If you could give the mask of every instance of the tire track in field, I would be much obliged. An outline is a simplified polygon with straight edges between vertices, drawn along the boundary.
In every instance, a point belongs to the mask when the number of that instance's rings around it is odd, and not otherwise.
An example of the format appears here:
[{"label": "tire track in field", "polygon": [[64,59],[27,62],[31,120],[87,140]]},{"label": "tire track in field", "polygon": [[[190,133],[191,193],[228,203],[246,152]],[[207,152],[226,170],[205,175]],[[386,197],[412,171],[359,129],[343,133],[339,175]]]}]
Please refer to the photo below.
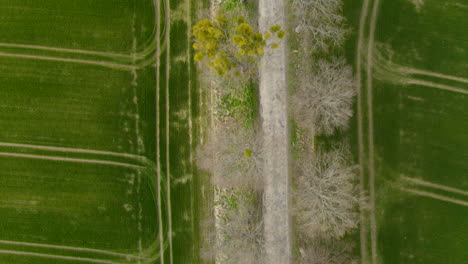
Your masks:
[{"label": "tire track in field", "polygon": [[135,169],[142,169],[146,167],[138,165],[128,163],[111,161],[106,160],[88,159],[77,158],[73,158],[54,156],[41,155],[31,154],[24,154],[5,152],[0,152],[0,156],[9,157],[25,158],[30,159],[48,160],[62,162],[85,163],[94,164],[107,165],[112,166],[123,167]]},{"label": "tire track in field", "polygon": [[444,81],[458,82],[456,83],[465,87],[468,83],[468,79],[462,77],[449,75],[403,66],[393,62],[391,59],[393,52],[386,46],[375,52],[372,63],[372,67],[375,71],[374,78],[392,83],[404,85],[416,85],[428,87],[463,94],[468,94],[468,89],[439,83],[437,82],[420,79],[421,76],[431,78],[437,78],[439,82]]},{"label": "tire track in field", "polygon": [[111,58],[113,61],[106,60],[77,58],[56,56],[50,55],[36,55],[23,53],[9,52],[0,52],[0,56],[7,57],[53,61],[58,61],[70,63],[89,64],[104,67],[115,69],[133,71],[136,69],[140,69],[152,65],[155,61],[155,56],[150,56],[156,51],[156,41],[152,40],[148,46],[142,52],[132,52],[132,54],[122,54],[109,52],[91,51],[76,49],[69,49],[45,46],[29,45],[4,43],[0,43],[0,47],[11,48],[20,48],[24,49],[48,51],[60,53],[77,54],[95,56],[105,58]]},{"label": "tire track in field", "polygon": [[[156,43],[160,40],[156,40],[156,35],[153,28],[153,34],[155,37],[151,39],[148,44],[146,44],[143,50],[138,52],[134,49],[131,54],[116,53],[112,52],[102,51],[97,51],[78,49],[63,48],[50,46],[35,45],[12,43],[0,43],[0,47],[14,49],[25,49],[30,50],[56,52],[54,53],[75,54],[86,55],[99,57],[113,59],[117,64],[117,61],[124,62],[121,64],[128,65],[132,65],[141,68],[149,65],[153,62],[155,62],[154,56],[149,57],[155,52],[156,48]],[[6,52],[4,53],[11,54],[15,54],[25,56],[35,56],[30,54],[16,53],[17,52],[10,53]],[[74,59],[72,58],[65,58],[58,56],[44,56],[59,59]],[[135,57],[139,64],[135,63]],[[113,63],[114,62],[104,61],[103,62]],[[93,60],[83,60],[88,61],[93,62]]]},{"label": "tire track in field", "polygon": [[402,71],[405,73],[411,74],[422,75],[431,77],[435,77],[437,78],[450,80],[460,82],[467,84],[468,84],[468,79],[461,77],[443,74],[435,72],[427,71],[403,66],[399,68],[401,72]]},{"label": "tire track in field", "polygon": [[16,241],[0,240],[0,244],[7,245],[13,245],[31,247],[43,248],[52,249],[66,250],[70,251],[83,252],[93,253],[111,256],[117,257],[121,257],[127,259],[140,259],[141,257],[139,256],[128,254],[119,253],[111,251],[103,250],[88,248],[77,247],[67,246],[56,245],[48,244],[38,243],[22,242]]},{"label": "tire track in field", "polygon": [[164,241],[163,222],[162,211],[161,180],[161,169],[160,146],[160,129],[159,125],[160,109],[160,66],[161,44],[160,40],[161,32],[161,22],[160,18],[161,8],[161,1],[157,0],[153,0],[153,4],[155,9],[156,29],[156,55],[156,74],[155,111],[155,121],[156,141],[155,139],[156,147],[155,149],[156,153],[156,178],[157,176],[156,186],[158,198],[158,227],[159,231],[160,253],[160,264],[164,264]]},{"label": "tire track in field", "polygon": [[105,67],[118,70],[132,70],[136,68],[136,66],[124,64],[92,60],[75,59],[69,58],[63,58],[47,56],[36,55],[20,54],[16,54],[10,53],[0,52],[0,57],[20,58],[25,59],[43,60],[48,61],[53,61],[64,62],[93,65]]},{"label": "tire track in field", "polygon": [[406,192],[420,196],[427,197],[434,199],[451,203],[468,207],[468,202],[457,199],[455,199],[440,195],[425,191],[422,191],[414,189],[404,188],[402,188],[400,189]]},{"label": "tire track in field", "polygon": [[372,75],[372,63],[375,34],[379,5],[381,0],[374,0],[370,23],[369,42],[367,48],[367,97],[368,119],[368,137],[369,159],[369,174],[370,196],[370,215],[371,237],[371,249],[372,263],[377,264],[377,226],[375,212],[375,166],[374,157],[375,153],[374,149],[373,110]]},{"label": "tire track in field", "polygon": [[[362,57],[361,52],[364,48],[364,38],[365,24],[367,19],[369,4],[369,0],[364,0],[364,2],[361,11],[358,40],[357,48],[356,63],[357,101],[358,136],[358,145],[359,175],[360,181],[359,185],[360,193],[360,200],[362,203],[365,199],[365,187],[364,164],[364,149],[363,126],[362,99],[362,95],[361,91],[362,87],[361,64]],[[360,222],[361,264],[367,264],[367,230],[365,211],[362,205],[360,207]]]},{"label": "tire track in field", "polygon": [[113,58],[124,59],[128,59],[130,62],[133,56],[133,55],[109,52],[95,51],[78,49],[74,49],[55,47],[50,46],[32,45],[23,44],[9,43],[0,43],[0,47],[11,48],[17,48],[37,50],[53,51],[55,52],[72,53],[90,55]]},{"label": "tire track in field", "polygon": [[25,256],[41,258],[55,259],[71,261],[86,262],[90,263],[111,264],[123,264],[122,262],[118,262],[107,260],[96,259],[92,258],[88,258],[76,257],[60,255],[47,254],[31,252],[22,251],[4,250],[0,250],[0,254],[10,255]]},{"label": "tire track in field", "polygon": [[404,81],[404,83],[409,84],[417,85],[435,88],[437,89],[444,90],[457,93],[464,94],[468,94],[468,90],[466,90],[461,88],[445,85],[436,83],[428,81],[413,79],[408,79]]},{"label": "tire track in field", "polygon": [[169,0],[164,0],[165,6],[165,25],[166,31],[165,30],[166,61],[166,69],[165,76],[166,80],[165,85],[165,93],[166,109],[165,118],[166,126],[165,124],[166,150],[166,178],[167,176],[166,185],[166,194],[168,217],[168,227],[169,257],[169,263],[173,264],[173,259],[172,228],[172,222],[171,199],[171,184],[170,161],[170,138],[169,134],[170,130],[169,128],[170,122],[170,99],[169,95],[170,73],[170,32],[171,28],[170,21],[171,17],[170,2]]},{"label": "tire track in field", "polygon": [[456,188],[446,186],[430,182],[415,178],[411,178],[403,176],[400,178],[404,181],[408,182],[422,186],[428,187],[441,190],[443,191],[450,192],[456,194],[465,195],[463,196],[468,196],[468,191],[461,190]]},{"label": "tire track in field", "polygon": [[148,162],[146,157],[127,153],[123,153],[107,151],[87,149],[70,148],[64,147],[59,147],[39,145],[26,144],[16,143],[0,142],[0,147],[11,147],[18,148],[33,149],[51,151],[59,152],[76,153],[90,154],[99,155],[112,156],[128,158],[138,161],[146,163]]}]

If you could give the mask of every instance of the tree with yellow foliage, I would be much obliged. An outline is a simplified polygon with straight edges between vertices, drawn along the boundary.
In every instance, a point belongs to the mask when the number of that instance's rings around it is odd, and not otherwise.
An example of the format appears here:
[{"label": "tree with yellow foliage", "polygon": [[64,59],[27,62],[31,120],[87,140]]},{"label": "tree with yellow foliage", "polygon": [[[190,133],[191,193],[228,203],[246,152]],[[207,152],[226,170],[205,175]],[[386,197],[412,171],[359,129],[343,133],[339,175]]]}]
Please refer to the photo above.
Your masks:
[{"label": "tree with yellow foliage", "polygon": [[241,16],[235,17],[229,17],[221,11],[212,20],[208,19],[201,20],[197,24],[193,26],[193,35],[195,38],[193,48],[197,51],[194,56],[194,60],[198,62],[206,62],[206,65],[220,76],[228,79],[241,76],[252,75],[256,72],[257,65],[267,49],[275,49],[279,47],[279,41],[284,37],[285,33],[278,24],[271,27],[269,32],[262,34],[246,21],[245,17]]}]

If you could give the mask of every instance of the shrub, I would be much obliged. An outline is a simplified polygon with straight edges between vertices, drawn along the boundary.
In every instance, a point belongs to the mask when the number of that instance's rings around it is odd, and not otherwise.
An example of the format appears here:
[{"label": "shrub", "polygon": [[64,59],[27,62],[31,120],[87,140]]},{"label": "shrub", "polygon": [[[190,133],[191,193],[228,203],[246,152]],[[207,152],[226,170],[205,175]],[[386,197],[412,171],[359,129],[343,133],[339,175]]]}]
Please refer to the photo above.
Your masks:
[{"label": "shrub", "polygon": [[263,222],[261,212],[256,206],[256,199],[255,194],[241,191],[215,189],[221,199],[215,202],[215,206],[219,207],[217,218],[219,221],[216,228],[216,232],[212,229],[208,229],[208,232],[204,234],[204,246],[202,250],[204,260],[212,260],[216,257],[221,263],[230,264],[236,264],[240,263],[247,264],[255,264],[262,263],[263,249]]},{"label": "shrub", "polygon": [[262,152],[262,145],[260,139],[253,130],[235,122],[230,124],[221,124],[215,129],[209,132],[208,138],[204,145],[197,149],[197,166],[212,173],[213,183],[217,186],[223,188],[248,188],[259,189],[262,185],[262,169],[263,165]]},{"label": "shrub", "polygon": [[233,17],[227,16],[224,12],[220,12],[213,20],[206,19],[202,20],[193,26],[193,35],[196,39],[192,47],[197,51],[194,56],[194,60],[198,62],[205,61],[207,66],[219,75],[228,79],[247,74],[251,75],[255,73],[257,65],[261,57],[264,55],[265,51],[273,46],[277,46],[278,42],[266,41],[273,36],[278,40],[283,38],[285,33],[278,24],[274,32],[262,34],[246,21],[244,16]]},{"label": "shrub", "polygon": [[305,141],[305,145],[298,146],[299,152],[295,166],[296,174],[295,181],[296,189],[294,195],[294,213],[295,214],[299,232],[304,234],[311,238],[321,237],[332,238],[341,238],[349,231],[357,226],[357,215],[356,211],[358,204],[358,194],[354,188],[355,172],[355,167],[349,165],[349,153],[343,144],[329,152],[319,152],[315,154],[312,146]]},{"label": "shrub", "polygon": [[349,121],[353,114],[352,106],[354,97],[356,93],[355,88],[355,83],[352,74],[352,70],[350,66],[346,66],[344,59],[336,59],[331,62],[322,60],[318,62],[318,69],[316,73],[308,75],[310,76],[302,79],[292,96],[292,112],[294,113],[297,124],[301,127],[306,128],[318,134],[323,134],[330,135],[337,129],[344,129],[348,127]]},{"label": "shrub", "polygon": [[319,238],[312,240],[305,238],[300,239],[305,239],[305,243],[303,242],[299,245],[300,249],[299,248],[300,254],[298,263],[301,264],[357,264],[358,260],[353,256],[353,250],[355,246],[353,242],[344,240],[332,239],[327,239]]}]

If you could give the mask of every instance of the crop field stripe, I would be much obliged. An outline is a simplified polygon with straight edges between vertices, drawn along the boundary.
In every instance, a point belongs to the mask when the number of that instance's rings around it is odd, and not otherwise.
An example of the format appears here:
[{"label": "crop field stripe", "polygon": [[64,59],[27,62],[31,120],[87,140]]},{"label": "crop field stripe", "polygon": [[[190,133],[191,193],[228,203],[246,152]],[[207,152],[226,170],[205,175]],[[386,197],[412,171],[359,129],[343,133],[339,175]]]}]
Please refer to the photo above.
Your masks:
[{"label": "crop field stripe", "polygon": [[377,264],[377,228],[375,212],[375,184],[374,143],[373,117],[372,84],[372,60],[375,32],[378,14],[378,11],[380,0],[374,0],[370,23],[369,40],[367,54],[367,97],[368,119],[368,128],[369,168],[370,201],[370,208],[371,216],[370,214],[371,230],[371,247],[372,263]]},{"label": "crop field stripe", "polygon": [[[139,123],[139,118],[138,95],[137,91],[138,81],[138,71],[134,68],[131,72],[132,76],[131,87],[132,85],[133,98],[133,102],[135,109],[135,137],[136,151],[138,155],[141,155],[144,144],[143,138],[141,137]],[[141,256],[143,251],[142,240],[142,220],[143,216],[141,200],[142,199],[138,199],[137,208],[138,212],[137,219],[137,224],[138,238],[137,245],[139,256]],[[134,6],[132,21],[132,34],[133,38],[132,45],[132,65],[136,65],[136,50],[137,46],[136,27],[136,3],[134,0],[133,4],[133,8]],[[136,170],[137,180],[136,196],[140,198],[141,192],[141,174],[140,170]],[[138,264],[141,264],[141,260],[138,258]]]},{"label": "crop field stripe", "polygon": [[46,244],[34,243],[24,242],[14,241],[0,240],[0,244],[9,245],[13,245],[42,248],[55,249],[74,251],[82,252],[86,252],[99,254],[112,256],[125,258],[132,259],[137,259],[142,257],[140,257],[135,255],[119,253],[105,250],[94,249],[90,248],[85,248],[77,247],[65,246]]},{"label": "crop field stripe", "polygon": [[450,80],[459,82],[466,83],[468,84],[468,79],[456,76],[447,75],[439,73],[422,70],[417,69],[413,68],[406,67],[402,66],[404,67],[400,67],[400,71],[402,71],[406,73],[413,74],[422,75],[431,77],[435,77],[437,78]]},{"label": "crop field stripe", "polygon": [[166,123],[165,127],[166,147],[166,164],[167,190],[166,190],[168,218],[168,228],[169,232],[168,236],[169,252],[169,262],[172,264],[173,260],[172,229],[172,223],[171,200],[171,184],[170,161],[170,131],[169,127],[170,123],[169,117],[170,111],[170,99],[169,95],[170,73],[170,33],[171,29],[170,20],[171,17],[170,2],[169,0],[164,0],[165,4],[165,14],[166,18],[165,23],[166,30],[165,34],[166,58],[166,72],[165,93],[166,109],[165,118]]},{"label": "crop field stripe", "polygon": [[155,110],[155,124],[156,138],[155,142],[156,146],[156,175],[157,179],[156,183],[156,187],[158,198],[158,227],[159,231],[160,253],[160,264],[164,264],[164,241],[162,211],[161,183],[160,145],[160,131],[158,119],[160,115],[160,106],[159,108],[160,98],[159,94],[160,92],[160,59],[161,49],[160,45],[161,23],[160,18],[161,8],[159,0],[153,0],[153,4],[155,9],[156,31],[156,51],[155,58],[156,70],[156,75]]},{"label": "crop field stripe", "polygon": [[[186,18],[187,22],[187,53],[188,87],[188,109],[189,143],[189,148],[190,170],[190,174],[192,175],[192,179],[190,183],[190,189],[191,197],[190,201],[191,213],[191,219],[192,237],[195,238],[196,236],[194,217],[195,215],[195,208],[194,204],[195,196],[194,175],[194,171],[193,144],[192,111],[192,97],[191,93],[192,85],[192,67],[191,56],[192,58],[191,49],[191,32],[192,27],[191,10],[192,6],[191,4],[191,0],[186,0],[187,10]],[[192,247],[192,255],[195,260],[196,254],[195,243]]]},{"label": "crop field stripe", "polygon": [[64,147],[57,147],[40,145],[22,144],[14,143],[0,142],[0,147],[8,147],[21,148],[32,149],[62,152],[76,153],[91,154],[112,156],[129,158],[140,161],[148,159],[143,156],[125,153],[113,152],[97,150],[87,149],[68,148]]},{"label": "crop field stripe", "polygon": [[431,198],[455,204],[464,206],[468,206],[468,202],[460,200],[447,197],[429,192],[425,191],[415,190],[416,189],[401,188],[401,190],[417,195]]},{"label": "crop field stripe", "polygon": [[458,189],[442,185],[429,182],[419,179],[406,177],[402,176],[401,179],[405,181],[419,185],[428,187],[445,191],[463,195],[468,196],[468,192]]},{"label": "crop field stripe", "polygon": [[89,258],[75,257],[69,256],[57,255],[38,253],[22,251],[4,250],[0,250],[0,254],[26,256],[43,258],[56,259],[74,261],[93,263],[110,264],[123,264],[122,262],[118,262],[106,260],[97,259]]},{"label": "crop field stripe", "polygon": [[[363,201],[365,196],[365,183],[364,168],[363,164],[364,160],[363,131],[363,124],[362,103],[361,84],[362,86],[361,65],[361,51],[363,48],[364,36],[365,24],[368,12],[369,0],[364,0],[361,12],[360,21],[357,49],[356,72],[357,94],[357,108],[358,130],[358,148],[359,172],[360,182],[359,186],[360,192],[360,200]],[[364,208],[360,205],[360,232],[361,254],[361,264],[367,264],[367,239],[366,237],[367,231],[366,231],[365,214]]]},{"label": "crop field stripe", "polygon": [[85,64],[100,66],[114,69],[123,70],[132,70],[136,67],[135,66],[131,65],[122,64],[99,61],[85,60],[79,59],[63,58],[46,56],[34,55],[20,54],[16,54],[0,52],[0,57],[6,57],[17,58],[30,59],[39,60],[54,61],[74,63]]},{"label": "crop field stripe", "polygon": [[468,94],[468,90],[466,90],[461,88],[445,85],[427,81],[414,79],[409,79],[404,81],[406,82],[404,83],[418,85],[435,88],[438,89],[464,94]]},{"label": "crop field stripe", "polygon": [[104,57],[121,58],[126,58],[131,59],[132,55],[123,54],[108,52],[93,51],[77,49],[71,49],[54,47],[35,45],[16,44],[12,43],[0,43],[0,47],[13,48],[19,48],[37,50],[42,50],[60,52],[69,53],[73,53],[91,55],[95,55]]},{"label": "crop field stripe", "polygon": [[32,159],[46,160],[57,161],[69,162],[80,163],[86,163],[95,164],[108,165],[122,167],[132,168],[137,169],[141,169],[145,167],[143,166],[128,163],[109,161],[105,160],[87,159],[73,158],[53,156],[49,156],[29,154],[24,154],[4,152],[0,152],[0,156],[11,157],[25,158]]}]

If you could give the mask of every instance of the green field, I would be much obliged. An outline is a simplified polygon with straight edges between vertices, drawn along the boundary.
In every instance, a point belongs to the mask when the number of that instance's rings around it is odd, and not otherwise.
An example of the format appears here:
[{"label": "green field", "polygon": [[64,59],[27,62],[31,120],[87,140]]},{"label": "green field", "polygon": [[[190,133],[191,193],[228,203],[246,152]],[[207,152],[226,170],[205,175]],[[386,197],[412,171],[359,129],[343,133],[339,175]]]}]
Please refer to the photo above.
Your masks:
[{"label": "green field", "polygon": [[466,35],[467,22],[465,18],[468,6],[466,1],[440,0],[411,1],[406,0],[365,0],[358,3],[348,3],[345,10],[350,24],[354,27],[356,33],[348,46],[348,52],[360,80],[360,86],[355,131],[356,160],[361,161],[363,189],[369,199],[369,210],[363,210],[362,214],[365,220],[361,226],[361,247],[364,263],[417,263],[434,264],[443,263],[458,264],[465,263],[468,258],[468,227],[465,223],[468,216],[468,121],[467,111],[468,99],[467,53],[468,39]]},{"label": "green field", "polygon": [[3,1],[0,8],[0,116],[0,180],[0,263],[198,263],[198,209],[201,197],[199,175],[193,168],[193,151],[199,139],[199,118],[201,97],[195,74],[188,37],[191,21],[202,2],[168,1],[79,0],[75,1],[36,0],[32,1]]}]

